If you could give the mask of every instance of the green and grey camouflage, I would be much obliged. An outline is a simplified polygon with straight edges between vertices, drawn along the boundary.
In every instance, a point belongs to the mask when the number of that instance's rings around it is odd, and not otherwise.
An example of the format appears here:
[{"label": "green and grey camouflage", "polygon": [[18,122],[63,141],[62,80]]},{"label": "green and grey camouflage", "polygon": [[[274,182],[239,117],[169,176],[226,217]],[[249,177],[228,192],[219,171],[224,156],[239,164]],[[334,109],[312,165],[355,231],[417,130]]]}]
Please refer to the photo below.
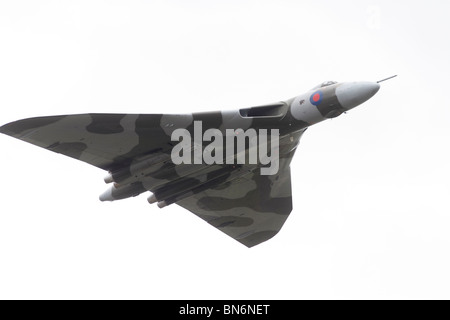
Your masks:
[{"label": "green and grey camouflage", "polygon": [[[156,203],[161,208],[174,203],[189,210],[207,222],[248,247],[252,247],[273,237],[282,227],[292,210],[290,164],[301,137],[308,127],[326,119],[336,117],[369,99],[379,90],[379,84],[368,82],[340,83],[327,82],[299,96],[288,100],[268,105],[236,110],[175,115],[167,114],[87,114],[55,116],[25,119],[7,124],[0,128],[0,132],[44,148],[85,162],[109,172],[104,181],[112,185],[100,198],[103,202],[133,197],[150,190],[149,203]],[[172,133],[177,129],[185,129],[194,137],[194,123],[200,120],[204,131],[217,128],[225,137],[230,132],[237,133],[236,129],[275,130],[279,131],[278,170],[275,175],[262,175],[260,169],[266,165],[260,162],[254,163],[224,162],[213,164],[174,164],[171,154],[176,143],[172,139]],[[192,153],[197,146],[204,150],[205,146],[193,145]],[[247,158],[251,148],[246,147]]]}]

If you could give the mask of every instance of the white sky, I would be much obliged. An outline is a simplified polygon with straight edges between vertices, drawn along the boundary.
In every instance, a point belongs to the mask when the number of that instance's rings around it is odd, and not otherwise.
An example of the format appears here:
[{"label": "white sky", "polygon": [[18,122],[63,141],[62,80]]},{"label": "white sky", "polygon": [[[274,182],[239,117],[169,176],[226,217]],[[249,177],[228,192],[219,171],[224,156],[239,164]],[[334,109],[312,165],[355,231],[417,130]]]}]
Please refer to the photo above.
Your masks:
[{"label": "white sky", "polygon": [[346,115],[314,126],[305,134],[292,164],[294,209],[281,232],[271,240],[250,250],[208,225],[188,211],[174,205],[161,210],[147,203],[146,195],[112,203],[100,203],[98,197],[106,188],[101,170],[5,136],[0,135],[2,174],[0,216],[0,298],[272,299],[355,298],[450,298],[450,208],[449,204],[450,176],[448,80],[450,48],[448,43],[450,2],[440,1],[177,1],[0,1],[0,124],[28,117],[89,112],[122,113],[176,113],[239,108],[288,99],[324,81],[378,80],[397,73],[400,77],[385,83],[375,97]]}]

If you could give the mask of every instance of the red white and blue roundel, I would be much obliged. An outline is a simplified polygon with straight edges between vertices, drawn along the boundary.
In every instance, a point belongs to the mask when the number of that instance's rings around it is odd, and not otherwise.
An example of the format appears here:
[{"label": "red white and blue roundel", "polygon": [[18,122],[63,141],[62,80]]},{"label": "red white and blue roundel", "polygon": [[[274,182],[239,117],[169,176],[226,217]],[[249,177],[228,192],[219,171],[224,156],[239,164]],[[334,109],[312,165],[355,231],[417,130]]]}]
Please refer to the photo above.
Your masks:
[{"label": "red white and blue roundel", "polygon": [[310,99],[311,104],[317,106],[322,102],[323,98],[323,92],[319,90],[319,91],[314,92],[311,96]]}]

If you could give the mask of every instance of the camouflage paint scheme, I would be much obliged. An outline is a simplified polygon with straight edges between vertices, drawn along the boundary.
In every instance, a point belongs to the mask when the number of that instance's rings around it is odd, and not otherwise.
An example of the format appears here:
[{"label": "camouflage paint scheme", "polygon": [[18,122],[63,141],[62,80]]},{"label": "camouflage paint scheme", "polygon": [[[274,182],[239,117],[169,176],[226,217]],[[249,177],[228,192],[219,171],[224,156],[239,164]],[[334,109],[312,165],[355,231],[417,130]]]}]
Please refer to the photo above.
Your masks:
[{"label": "camouflage paint scheme", "polygon": [[[328,82],[292,99],[264,106],[229,111],[186,114],[81,114],[31,118],[9,123],[0,128],[0,132],[44,148],[85,162],[109,172],[104,181],[113,185],[101,196],[101,200],[117,200],[135,196],[147,191],[153,192],[148,202],[157,202],[160,208],[175,203],[189,210],[210,224],[248,247],[262,243],[277,234],[292,211],[290,164],[302,135],[308,127],[323,120],[337,116],[374,95],[380,86],[370,83],[361,83],[364,89],[355,89],[360,83],[342,83]],[[225,129],[280,129],[280,167],[277,175],[261,176],[260,165],[239,165],[173,164],[170,155],[175,142],[171,141],[171,133],[178,128],[184,128],[190,131],[193,138],[193,122],[202,121],[204,131],[210,128],[220,129],[225,135]]]}]

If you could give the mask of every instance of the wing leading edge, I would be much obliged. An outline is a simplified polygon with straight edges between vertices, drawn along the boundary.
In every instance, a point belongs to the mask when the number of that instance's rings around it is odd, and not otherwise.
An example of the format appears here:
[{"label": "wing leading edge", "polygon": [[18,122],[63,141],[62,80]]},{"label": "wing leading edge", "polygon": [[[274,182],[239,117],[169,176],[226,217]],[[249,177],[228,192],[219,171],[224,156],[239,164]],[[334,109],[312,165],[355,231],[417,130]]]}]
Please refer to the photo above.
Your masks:
[{"label": "wing leading edge", "polygon": [[118,168],[128,165],[137,157],[156,152],[170,152],[171,145],[170,136],[163,130],[164,117],[171,117],[158,114],[145,115],[131,114],[80,114],[78,115],[70,115],[30,118],[10,123],[0,127],[0,132],[41,147],[51,151],[65,155],[90,164],[105,170],[112,171]]}]

